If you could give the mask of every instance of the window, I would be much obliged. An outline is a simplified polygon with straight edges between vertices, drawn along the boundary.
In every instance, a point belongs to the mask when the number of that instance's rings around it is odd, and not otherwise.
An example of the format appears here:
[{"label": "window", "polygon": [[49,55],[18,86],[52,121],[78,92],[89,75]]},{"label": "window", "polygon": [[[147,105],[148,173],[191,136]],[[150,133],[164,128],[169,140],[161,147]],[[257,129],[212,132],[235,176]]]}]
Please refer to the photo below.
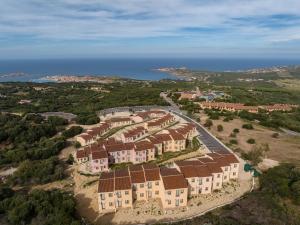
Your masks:
[{"label": "window", "polygon": [[181,193],[184,193],[184,189],[183,190],[182,188]]},{"label": "window", "polygon": [[176,199],[175,204],[177,206],[179,206],[179,199]]},{"label": "window", "polygon": [[220,184],[221,183],[216,183],[217,188]]},{"label": "window", "polygon": [[159,195],[159,191],[155,191],[155,195]]},{"label": "window", "polygon": [[100,194],[101,200],[105,200],[105,194]]},{"label": "window", "polygon": [[208,187],[206,187],[205,190],[208,191]]},{"label": "window", "polygon": [[217,177],[220,178],[220,174],[218,174]]},{"label": "window", "polygon": [[202,185],[202,179],[200,177],[199,181],[199,185]]},{"label": "window", "polygon": [[109,206],[113,206],[113,202],[109,202]]},{"label": "window", "polygon": [[225,167],[225,171],[228,171],[228,169],[229,168]]},{"label": "window", "polygon": [[170,195],[171,195],[171,191],[168,191],[167,194]]},{"label": "window", "polygon": [[125,191],[125,195],[128,195],[129,193],[129,191]]},{"label": "window", "polygon": [[152,188],[152,182],[148,182],[148,187],[149,189]]},{"label": "window", "polygon": [[109,193],[109,197],[113,197],[113,193]]},{"label": "window", "polygon": [[169,205],[171,205],[171,200],[167,200]]},{"label": "window", "polygon": [[195,181],[194,177],[191,181],[191,182],[195,182]]},{"label": "window", "polygon": [[144,186],[144,184],[140,184],[140,188],[143,188]]},{"label": "window", "polygon": [[129,204],[129,200],[125,200],[125,204]]},{"label": "window", "polygon": [[180,194],[180,190],[176,190],[176,196],[177,198]]},{"label": "window", "polygon": [[183,203],[183,199],[182,200],[181,198],[180,203]]},{"label": "window", "polygon": [[234,168],[238,167],[237,166],[237,164],[234,164]]},{"label": "window", "polygon": [[159,185],[159,181],[156,181],[155,184],[157,187]]},{"label": "window", "polygon": [[140,197],[144,197],[144,193],[140,193]]},{"label": "window", "polygon": [[117,192],[116,194],[118,198],[121,198],[121,192]]},{"label": "window", "polygon": [[227,176],[224,176],[224,180],[227,179]]},{"label": "window", "polygon": [[234,177],[236,174],[236,172],[233,172]]}]

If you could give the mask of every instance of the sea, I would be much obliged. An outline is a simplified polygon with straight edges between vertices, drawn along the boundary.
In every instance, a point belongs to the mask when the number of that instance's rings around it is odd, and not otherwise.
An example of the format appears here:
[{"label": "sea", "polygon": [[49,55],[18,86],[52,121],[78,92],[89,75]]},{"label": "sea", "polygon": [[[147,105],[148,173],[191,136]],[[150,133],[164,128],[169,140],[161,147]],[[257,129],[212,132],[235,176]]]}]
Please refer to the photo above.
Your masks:
[{"label": "sea", "polygon": [[86,75],[97,76],[117,76],[127,78],[143,80],[177,79],[177,78],[167,73],[157,71],[156,69],[166,67],[184,67],[195,70],[210,71],[235,71],[252,69],[257,68],[263,68],[277,66],[285,66],[300,65],[300,59],[235,59],[231,58],[223,59],[183,58],[162,58],[128,58],[124,59],[55,59],[23,60],[0,60],[0,82],[6,82],[10,81],[17,82],[47,82],[47,80],[43,79],[45,76],[62,75],[71,75],[82,76]]}]

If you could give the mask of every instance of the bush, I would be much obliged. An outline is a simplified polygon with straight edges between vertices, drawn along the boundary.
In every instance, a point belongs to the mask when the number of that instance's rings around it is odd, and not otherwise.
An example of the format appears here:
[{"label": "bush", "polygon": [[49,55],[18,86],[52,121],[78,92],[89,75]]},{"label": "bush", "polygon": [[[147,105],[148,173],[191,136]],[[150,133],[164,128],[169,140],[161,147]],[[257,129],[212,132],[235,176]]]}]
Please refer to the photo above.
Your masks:
[{"label": "bush", "polygon": [[49,116],[48,119],[49,123],[50,123],[55,126],[63,126],[68,124],[68,121],[66,119],[56,116]]},{"label": "bush", "polygon": [[235,133],[239,133],[240,132],[238,128],[234,128],[236,129],[233,129],[234,134]]},{"label": "bush", "polygon": [[66,138],[70,138],[75,136],[79,134],[83,131],[83,128],[79,126],[73,126],[67,130],[66,130],[61,134]]},{"label": "bush", "polygon": [[90,125],[99,123],[100,121],[99,117],[95,114],[90,114],[92,115],[81,115],[77,116],[76,121],[79,124],[86,125]]},{"label": "bush", "polygon": [[229,136],[229,137],[236,138],[237,134],[236,136],[236,133],[231,133]]},{"label": "bush", "polygon": [[208,119],[207,119],[204,125],[206,127],[210,128],[213,124],[212,120]]},{"label": "bush", "polygon": [[278,138],[279,137],[279,133],[276,133],[276,132],[272,134],[273,139],[274,138]]},{"label": "bush", "polygon": [[247,143],[251,144],[255,144],[256,140],[255,142],[255,139],[251,138],[247,140]]},{"label": "bush", "polygon": [[222,125],[218,125],[217,127],[217,131],[220,132],[222,132],[224,130]]},{"label": "bush", "polygon": [[230,142],[230,144],[234,144],[234,145],[238,144],[238,141],[235,139],[231,139]]},{"label": "bush", "polygon": [[244,124],[243,123],[242,128],[250,130],[254,129],[252,124]]}]

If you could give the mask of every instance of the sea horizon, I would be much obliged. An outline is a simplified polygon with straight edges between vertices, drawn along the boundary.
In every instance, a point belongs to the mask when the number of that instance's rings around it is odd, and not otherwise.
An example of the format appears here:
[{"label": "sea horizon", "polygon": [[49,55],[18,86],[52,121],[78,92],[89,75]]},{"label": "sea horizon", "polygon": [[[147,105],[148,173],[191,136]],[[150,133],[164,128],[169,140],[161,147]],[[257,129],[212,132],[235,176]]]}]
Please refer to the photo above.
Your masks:
[{"label": "sea horizon", "polygon": [[[155,70],[155,69],[169,67],[174,67],[178,68],[183,67],[194,70],[223,72],[221,71],[236,71],[260,68],[267,68],[277,66],[289,66],[300,65],[300,59],[257,58],[173,58],[89,58],[83,59],[14,59],[0,60],[0,82],[42,82],[41,78],[48,76],[61,75],[88,76],[116,76],[124,78],[143,80],[177,79],[176,77],[164,72]],[[20,76],[2,76],[13,73],[24,73]]]}]

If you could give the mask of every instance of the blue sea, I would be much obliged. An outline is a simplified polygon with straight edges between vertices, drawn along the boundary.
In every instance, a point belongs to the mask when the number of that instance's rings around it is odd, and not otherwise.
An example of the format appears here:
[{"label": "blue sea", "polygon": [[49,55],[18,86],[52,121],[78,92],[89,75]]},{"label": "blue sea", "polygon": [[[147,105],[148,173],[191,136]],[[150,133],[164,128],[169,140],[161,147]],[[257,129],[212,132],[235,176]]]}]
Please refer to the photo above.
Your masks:
[{"label": "blue sea", "polygon": [[[279,66],[300,65],[300,59],[218,59],[190,59],[186,58],[180,59],[179,58],[173,59],[160,59],[156,58],[148,59],[141,58],[139,59],[60,59],[38,60],[4,60],[0,61],[0,82],[13,81],[22,81],[41,82],[40,78],[51,75],[76,75],[81,76],[85,75],[102,76],[117,76],[136,79],[145,80],[176,79],[175,77],[166,73],[155,71],[155,69],[163,67],[185,67],[196,70],[221,71],[231,71],[270,67],[275,66]],[[26,75],[18,76],[3,77],[4,74],[10,74],[12,73],[23,73]]]}]

